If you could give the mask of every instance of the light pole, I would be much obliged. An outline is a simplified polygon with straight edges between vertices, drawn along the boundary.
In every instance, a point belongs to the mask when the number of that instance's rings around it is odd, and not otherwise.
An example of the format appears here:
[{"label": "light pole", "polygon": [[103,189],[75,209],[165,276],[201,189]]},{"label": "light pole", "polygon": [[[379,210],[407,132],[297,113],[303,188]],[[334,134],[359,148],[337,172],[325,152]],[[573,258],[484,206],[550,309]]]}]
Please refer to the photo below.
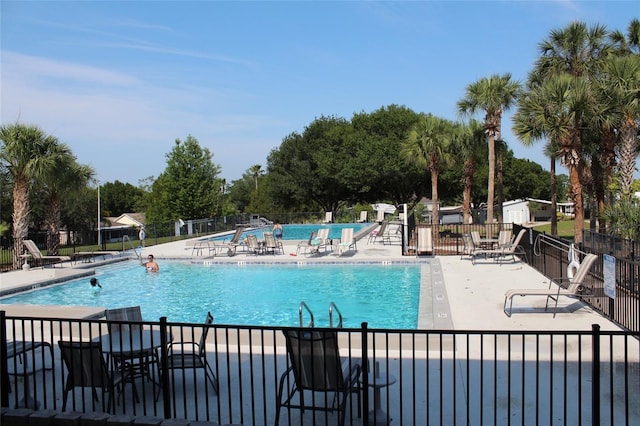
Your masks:
[{"label": "light pole", "polygon": [[226,217],[224,214],[224,196],[226,189],[226,179],[222,179],[222,184],[220,188],[221,194],[221,212],[223,215],[223,222],[226,226]]},{"label": "light pole", "polygon": [[97,195],[97,235],[98,247],[101,247],[101,212],[100,191],[100,183],[98,180]]}]

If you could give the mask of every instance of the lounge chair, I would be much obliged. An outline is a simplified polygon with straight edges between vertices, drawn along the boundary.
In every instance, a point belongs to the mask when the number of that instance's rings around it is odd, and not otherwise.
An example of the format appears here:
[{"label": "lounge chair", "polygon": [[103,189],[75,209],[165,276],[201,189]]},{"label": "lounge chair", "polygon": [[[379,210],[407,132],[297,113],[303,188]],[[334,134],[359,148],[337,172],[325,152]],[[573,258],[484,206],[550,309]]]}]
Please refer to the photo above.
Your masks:
[{"label": "lounge chair", "polygon": [[354,228],[343,228],[341,232],[340,242],[337,245],[337,252],[338,256],[342,255],[346,252],[352,249],[355,251],[357,251],[356,239],[354,237]]},{"label": "lounge chair", "polygon": [[237,252],[237,248],[242,245],[240,239],[244,232],[244,228],[242,226],[238,226],[235,231],[232,237],[229,241],[215,242],[214,240],[214,246],[216,251],[222,252],[226,251],[228,256],[234,256]]},{"label": "lounge chair", "polygon": [[426,254],[433,255],[432,229],[431,227],[417,227],[417,237],[416,256],[420,256],[422,254]]},{"label": "lounge chair", "polygon": [[263,250],[262,251],[263,247],[261,247],[259,243],[255,234],[251,234],[246,237],[247,250],[247,254],[251,254],[256,255],[262,254]]},{"label": "lounge chair", "polygon": [[[333,331],[327,331],[297,330],[283,330],[286,340],[286,345],[290,366],[280,378],[277,399],[277,408],[275,424],[279,425],[281,408],[331,412],[338,411],[338,425],[344,425],[348,398],[351,393],[357,393],[358,418],[361,414],[360,388],[359,383],[361,372],[359,360],[340,357],[337,341],[337,333]],[[305,405],[304,391],[313,392],[322,392],[329,395],[322,397],[310,395]],[[295,398],[298,393],[300,398]]]},{"label": "lounge chair", "polygon": [[[206,340],[210,327],[214,320],[212,314],[208,311],[205,321],[199,341],[200,342],[183,341],[173,342],[169,345],[166,363],[169,370],[203,369],[205,374],[205,381],[208,379],[217,395],[218,391],[218,381],[206,356]],[[171,374],[171,378],[174,379],[174,374]]]},{"label": "lounge chair", "polygon": [[384,209],[380,209],[382,210],[377,210],[376,215],[376,220],[379,224],[380,223],[384,222],[385,218],[385,213]]},{"label": "lounge chair", "polygon": [[332,242],[329,238],[330,229],[328,228],[320,228],[317,233],[316,239],[319,241],[319,245],[318,249],[323,249],[326,251],[327,247],[331,247],[332,246]]},{"label": "lounge chair", "polygon": [[502,230],[499,232],[498,239],[498,247],[501,248],[509,246],[513,241],[513,234],[511,230]]},{"label": "lounge chair", "polygon": [[313,255],[318,254],[321,246],[322,242],[317,236],[316,232],[312,231],[310,235],[308,240],[299,242],[297,246],[296,254],[304,253],[302,254]]},{"label": "lounge chair", "polygon": [[328,223],[332,223],[333,219],[333,213],[331,212],[325,212],[325,218],[323,222],[323,223],[328,224]]},{"label": "lounge chair", "polygon": [[486,249],[480,248],[473,251],[471,255],[473,264],[477,257],[484,256],[485,258],[490,257],[497,261],[502,261],[500,260],[507,256],[511,256],[514,263],[516,259],[516,254],[524,257],[526,262],[526,253],[520,243],[521,240],[528,230],[522,228],[512,243],[504,247],[500,247],[493,249]]},{"label": "lounge chair", "polygon": [[357,219],[357,223],[364,223],[368,221],[368,211],[364,210],[360,212],[360,216],[358,220]]},{"label": "lounge chair", "polygon": [[[584,284],[590,269],[593,264],[598,257],[594,254],[587,254],[581,263],[574,277],[569,279],[551,279],[549,283],[549,288],[543,289],[515,289],[507,291],[505,295],[504,306],[504,311],[506,315],[510,317],[512,313],[513,301],[514,296],[546,296],[545,312],[548,308],[550,299],[555,301],[553,317],[555,318],[557,311],[559,296],[573,297],[578,296],[585,286]],[[561,285],[568,282],[567,289]],[[558,288],[551,288],[554,283]]]},{"label": "lounge chair", "polygon": [[387,221],[382,221],[379,228],[375,229],[369,234],[368,243],[374,243],[380,240],[384,242],[384,236],[387,231],[386,230],[388,223]]},{"label": "lounge chair", "polygon": [[63,398],[62,411],[66,410],[68,393],[77,387],[87,388],[88,387],[92,388],[93,399],[98,400],[97,389],[101,389],[103,393],[108,392],[109,398],[105,410],[110,411],[113,404],[115,390],[120,387],[126,377],[122,374],[127,370],[120,370],[110,371],[103,356],[101,342],[59,341],[60,354],[67,370],[67,378],[65,384]]},{"label": "lounge chair", "polygon": [[276,239],[272,232],[264,232],[264,252],[274,254],[280,253],[278,254],[284,254],[284,251],[282,241]]},{"label": "lounge chair", "polygon": [[27,240],[23,240],[23,244],[26,249],[29,252],[21,256],[27,260],[30,258],[34,260],[38,266],[44,267],[47,264],[55,264],[71,260],[71,256],[47,256],[43,255],[36,245],[32,240]]},{"label": "lounge chair", "polygon": [[472,239],[471,234],[464,234],[462,235],[463,243],[463,249],[461,255],[461,259],[465,256],[472,256],[473,251],[477,248],[476,247]]}]

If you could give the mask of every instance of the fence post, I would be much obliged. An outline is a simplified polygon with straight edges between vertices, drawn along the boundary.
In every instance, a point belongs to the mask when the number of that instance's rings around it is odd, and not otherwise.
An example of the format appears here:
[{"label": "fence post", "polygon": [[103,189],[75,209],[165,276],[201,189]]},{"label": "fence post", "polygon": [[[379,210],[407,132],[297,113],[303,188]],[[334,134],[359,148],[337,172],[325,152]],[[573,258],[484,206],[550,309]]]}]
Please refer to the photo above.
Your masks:
[{"label": "fence post", "polygon": [[591,424],[594,426],[600,425],[600,326],[597,324],[592,324],[592,419]]},{"label": "fence post", "polygon": [[362,396],[363,426],[369,426],[369,421],[368,417],[369,409],[368,386],[369,388],[368,372],[369,368],[368,349],[368,322],[361,322],[361,338],[362,368],[362,385],[361,392]]},{"label": "fence post", "polygon": [[170,392],[169,378],[169,374],[167,360],[168,345],[167,336],[168,329],[167,328],[167,318],[164,316],[160,318],[160,331],[161,345],[160,372],[161,389],[163,396],[164,419],[171,419],[171,404],[169,392]]},{"label": "fence post", "polygon": [[6,313],[4,310],[0,310],[0,354],[3,354],[0,358],[0,407],[9,407],[9,396],[10,384],[8,372],[7,347],[6,334]]}]

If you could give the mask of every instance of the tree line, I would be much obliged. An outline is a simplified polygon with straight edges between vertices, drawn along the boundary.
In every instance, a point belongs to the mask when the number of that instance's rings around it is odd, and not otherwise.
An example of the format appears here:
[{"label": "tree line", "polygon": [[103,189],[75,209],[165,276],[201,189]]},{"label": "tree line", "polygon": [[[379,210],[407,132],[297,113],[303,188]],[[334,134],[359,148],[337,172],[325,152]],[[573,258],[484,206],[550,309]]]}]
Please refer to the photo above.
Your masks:
[{"label": "tree line", "polygon": [[[465,220],[470,221],[472,206],[486,205],[488,220],[502,220],[500,207],[504,199],[531,198],[550,199],[555,203],[566,198],[575,203],[576,241],[580,243],[586,202],[602,229],[622,233],[631,229],[624,219],[635,206],[632,182],[638,150],[638,128],[640,113],[640,21],[633,19],[625,33],[577,22],[552,32],[539,44],[539,56],[525,83],[514,81],[509,73],[484,77],[466,87],[464,96],[456,105],[461,120],[453,121],[398,105],[384,106],[372,112],[357,112],[349,119],[332,116],[317,117],[303,131],[290,133],[266,158],[266,169],[255,163],[238,179],[228,183],[221,175],[221,167],[213,161],[213,153],[190,134],[184,141],[177,139],[161,176],[144,178],[137,187],[124,182],[97,183],[93,169],[79,163],[67,145],[34,126],[16,123],[0,127],[0,220],[11,224],[14,242],[19,245],[13,260],[19,263],[19,250],[29,228],[46,229],[48,253],[56,254],[60,227],[96,229],[96,188],[102,188],[102,218],[132,211],[145,211],[147,224],[187,218],[203,218],[247,212],[337,211],[345,207],[364,208],[367,203],[382,202],[414,205],[424,197],[430,197],[434,204],[462,204]],[[529,145],[544,140],[544,151],[550,161],[549,173],[531,161],[515,158],[502,136],[502,114],[510,108],[516,108],[512,125],[519,142]],[[558,159],[567,167],[570,176],[556,175],[555,167]],[[431,219],[438,223],[437,208]],[[475,119],[477,114],[484,114],[482,122]]]}]

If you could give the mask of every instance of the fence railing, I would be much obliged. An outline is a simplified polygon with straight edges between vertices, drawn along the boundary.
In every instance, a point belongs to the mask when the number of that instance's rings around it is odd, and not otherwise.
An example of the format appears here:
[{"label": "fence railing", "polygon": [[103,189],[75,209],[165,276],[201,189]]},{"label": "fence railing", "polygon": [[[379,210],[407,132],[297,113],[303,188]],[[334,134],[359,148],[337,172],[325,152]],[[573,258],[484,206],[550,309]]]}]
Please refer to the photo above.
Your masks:
[{"label": "fence railing", "polygon": [[[399,425],[450,424],[640,424],[640,352],[637,332],[603,331],[596,325],[589,331],[481,331],[395,330],[367,329],[366,323],[359,329],[313,329],[336,332],[341,356],[361,365],[364,373],[357,382],[363,414],[359,420],[356,395],[350,394],[347,401],[346,424],[387,424],[390,420]],[[1,399],[5,407],[25,406],[60,412],[67,392],[65,410],[122,414],[252,425],[274,424],[277,412],[281,377],[292,364],[282,330],[310,330],[300,329],[172,323],[165,321],[137,323],[53,318],[6,317],[0,310]],[[75,356],[71,365],[106,365],[105,382],[110,377],[124,378],[122,386],[112,388],[99,381],[70,382],[69,368],[61,358],[60,342],[93,342],[101,356],[89,359],[87,354]],[[337,414],[281,408],[279,424],[337,424]],[[199,342],[205,329],[207,333],[202,352],[196,351],[211,368],[175,370],[169,368],[171,356],[193,349],[187,342]],[[317,406],[332,402],[334,396],[307,392],[305,403]],[[281,382],[286,386],[292,386],[291,378]],[[215,376],[215,387],[207,375]]]}]

